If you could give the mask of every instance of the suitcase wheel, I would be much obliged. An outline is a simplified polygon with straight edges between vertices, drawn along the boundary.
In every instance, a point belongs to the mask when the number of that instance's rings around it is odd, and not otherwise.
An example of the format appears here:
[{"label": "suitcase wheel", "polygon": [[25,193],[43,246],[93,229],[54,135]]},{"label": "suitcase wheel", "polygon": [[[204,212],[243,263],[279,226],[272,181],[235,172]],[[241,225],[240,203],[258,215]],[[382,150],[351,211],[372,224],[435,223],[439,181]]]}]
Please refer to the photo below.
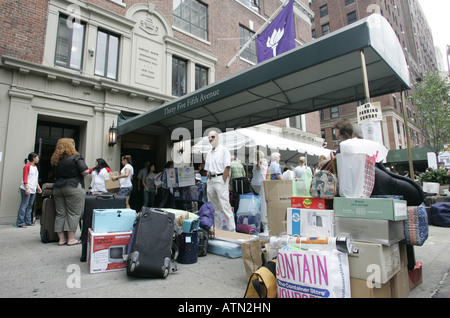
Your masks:
[{"label": "suitcase wheel", "polygon": [[164,263],[162,269],[162,277],[165,278],[169,275],[170,261],[170,259],[166,257],[164,260]]}]

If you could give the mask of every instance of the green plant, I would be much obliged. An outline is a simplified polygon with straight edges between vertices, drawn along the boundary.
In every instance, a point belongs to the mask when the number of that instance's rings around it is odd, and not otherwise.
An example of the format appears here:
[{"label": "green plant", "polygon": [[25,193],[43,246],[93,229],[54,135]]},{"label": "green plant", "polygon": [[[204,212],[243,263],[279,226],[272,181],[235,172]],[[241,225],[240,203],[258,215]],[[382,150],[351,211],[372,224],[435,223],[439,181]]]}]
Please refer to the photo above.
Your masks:
[{"label": "green plant", "polygon": [[441,185],[446,184],[450,184],[450,176],[447,176],[447,170],[441,169],[437,169],[435,170],[427,171],[423,173],[420,174],[419,177],[421,183],[426,182],[435,182],[441,184]]}]

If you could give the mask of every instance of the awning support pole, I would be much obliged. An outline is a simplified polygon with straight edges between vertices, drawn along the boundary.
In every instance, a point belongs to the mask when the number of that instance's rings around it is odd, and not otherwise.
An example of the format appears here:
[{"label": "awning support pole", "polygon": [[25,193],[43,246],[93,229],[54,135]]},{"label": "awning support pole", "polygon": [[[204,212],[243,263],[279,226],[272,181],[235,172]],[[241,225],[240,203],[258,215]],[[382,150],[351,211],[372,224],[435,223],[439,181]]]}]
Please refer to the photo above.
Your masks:
[{"label": "awning support pole", "polygon": [[407,110],[404,96],[404,92],[402,87],[400,87],[401,101],[401,102],[403,109],[404,124],[405,128],[405,132],[407,144],[409,162],[410,176],[411,179],[414,180],[414,170],[412,158],[412,152],[410,138],[408,121],[407,114]]},{"label": "awning support pole", "polygon": [[364,84],[365,98],[366,99],[365,103],[370,103],[370,92],[369,88],[368,75],[367,71],[365,55],[363,50],[360,51],[361,55],[361,64],[363,75]]}]

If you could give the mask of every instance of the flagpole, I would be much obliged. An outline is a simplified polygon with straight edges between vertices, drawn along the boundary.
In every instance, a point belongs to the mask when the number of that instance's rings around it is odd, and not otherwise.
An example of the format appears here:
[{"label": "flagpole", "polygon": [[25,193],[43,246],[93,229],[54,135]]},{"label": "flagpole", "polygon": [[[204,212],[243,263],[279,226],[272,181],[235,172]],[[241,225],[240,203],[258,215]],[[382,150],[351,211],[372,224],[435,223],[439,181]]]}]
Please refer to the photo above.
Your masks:
[{"label": "flagpole", "polygon": [[276,16],[290,1],[291,0],[286,0],[269,18],[260,28],[245,44],[240,50],[230,61],[226,66],[228,68],[230,67],[232,63],[236,60],[236,58],[242,54],[242,53],[258,35],[264,30],[266,26],[272,22],[272,21]]}]

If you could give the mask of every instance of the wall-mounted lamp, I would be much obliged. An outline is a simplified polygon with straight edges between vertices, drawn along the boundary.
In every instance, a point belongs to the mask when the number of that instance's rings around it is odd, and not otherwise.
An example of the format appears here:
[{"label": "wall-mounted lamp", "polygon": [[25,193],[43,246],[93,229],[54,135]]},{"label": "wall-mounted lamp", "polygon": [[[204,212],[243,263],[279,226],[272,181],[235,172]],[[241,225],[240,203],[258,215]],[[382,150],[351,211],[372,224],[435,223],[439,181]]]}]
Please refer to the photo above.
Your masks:
[{"label": "wall-mounted lamp", "polygon": [[114,125],[114,120],[113,123],[111,127],[109,129],[108,142],[108,146],[113,147],[116,143],[117,145],[117,135],[118,131],[116,127]]},{"label": "wall-mounted lamp", "polygon": [[95,50],[93,48],[89,48],[88,51],[89,54],[92,58],[94,55]]}]

